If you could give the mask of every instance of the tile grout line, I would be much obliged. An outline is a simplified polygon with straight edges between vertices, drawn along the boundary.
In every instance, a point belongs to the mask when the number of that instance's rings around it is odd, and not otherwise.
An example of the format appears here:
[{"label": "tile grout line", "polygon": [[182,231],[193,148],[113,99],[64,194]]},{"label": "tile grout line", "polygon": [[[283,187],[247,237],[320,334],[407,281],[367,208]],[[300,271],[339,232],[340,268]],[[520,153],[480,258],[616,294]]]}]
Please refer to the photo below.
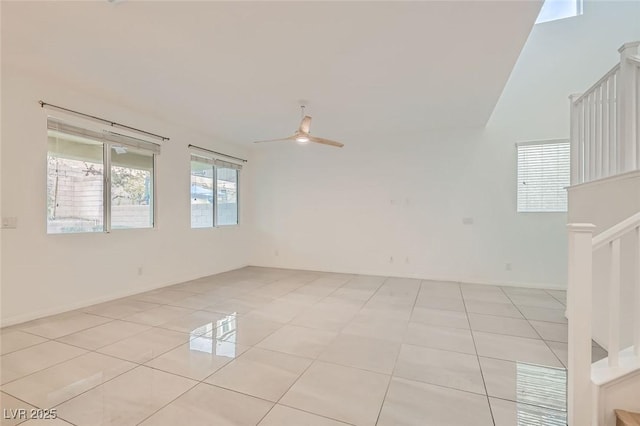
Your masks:
[{"label": "tile grout line", "polygon": [[469,331],[473,341],[476,358],[482,380],[486,398],[487,403],[492,422],[494,426],[496,425],[496,421],[490,401],[489,393],[486,385],[486,381],[484,376],[484,372],[482,366],[480,362],[480,357],[478,353],[477,346],[475,338],[469,317],[469,313],[467,309],[464,293],[462,289],[461,283],[458,283],[460,294],[469,326]]},{"label": "tile grout line", "polygon": [[[509,300],[510,300],[513,305],[520,313],[534,330],[538,336],[539,336],[541,341],[543,341],[545,345],[553,355],[562,367],[564,365],[562,361],[549,345],[547,341],[546,341],[535,327],[531,323],[522,312],[521,310],[512,300],[508,293],[504,291],[505,290],[501,288],[504,293]],[[564,369],[568,372],[567,368]]]}]

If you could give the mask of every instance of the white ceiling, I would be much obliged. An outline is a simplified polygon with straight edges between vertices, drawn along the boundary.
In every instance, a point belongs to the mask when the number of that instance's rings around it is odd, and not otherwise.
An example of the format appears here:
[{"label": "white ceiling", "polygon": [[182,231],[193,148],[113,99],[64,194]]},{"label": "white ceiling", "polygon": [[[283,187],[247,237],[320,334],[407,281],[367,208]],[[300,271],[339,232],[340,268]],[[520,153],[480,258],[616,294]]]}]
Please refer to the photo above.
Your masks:
[{"label": "white ceiling", "polygon": [[242,143],[287,135],[297,126],[299,118],[298,100],[308,101],[308,113],[314,117],[312,133],[340,140],[346,135],[388,133],[398,130],[485,125],[541,8],[541,1],[351,2],[120,2],[2,2],[2,62],[25,69],[46,70],[54,77],[66,79],[96,94],[107,94],[125,106],[146,111],[227,141]]}]

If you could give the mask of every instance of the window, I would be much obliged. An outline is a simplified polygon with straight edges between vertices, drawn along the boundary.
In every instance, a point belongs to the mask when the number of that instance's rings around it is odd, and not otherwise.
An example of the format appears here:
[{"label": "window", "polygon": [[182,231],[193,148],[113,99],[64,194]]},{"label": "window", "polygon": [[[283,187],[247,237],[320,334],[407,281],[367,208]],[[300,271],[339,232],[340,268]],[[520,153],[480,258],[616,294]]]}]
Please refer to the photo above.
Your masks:
[{"label": "window", "polygon": [[192,154],[191,159],[191,228],[202,228],[218,226],[238,225],[238,188],[240,165],[205,156],[201,154]]},{"label": "window", "polygon": [[567,193],[565,188],[570,185],[570,162],[569,141],[557,141],[517,143],[517,212],[567,212]]},{"label": "window", "polygon": [[537,19],[536,24],[558,20],[578,16],[583,13],[583,0],[545,0]]},{"label": "window", "polygon": [[154,173],[155,155],[159,153],[159,147],[155,144],[111,132],[82,129],[49,117],[48,125],[47,210],[47,233],[107,232],[113,229],[138,228],[152,228],[154,224]]}]

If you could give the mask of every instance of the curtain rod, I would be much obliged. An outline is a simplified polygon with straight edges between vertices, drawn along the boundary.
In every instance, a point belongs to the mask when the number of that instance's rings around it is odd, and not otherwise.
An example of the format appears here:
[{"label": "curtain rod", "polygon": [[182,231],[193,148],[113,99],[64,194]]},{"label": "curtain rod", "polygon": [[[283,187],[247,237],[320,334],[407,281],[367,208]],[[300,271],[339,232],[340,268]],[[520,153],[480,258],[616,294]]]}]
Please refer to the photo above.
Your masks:
[{"label": "curtain rod", "polygon": [[39,103],[42,108],[46,106],[67,112],[85,117],[105,123],[106,123],[113,127],[117,127],[128,130],[133,131],[153,137],[166,141],[170,140],[169,138],[160,135],[145,131],[132,127],[91,115],[83,113],[62,107],[44,102],[40,99]]},{"label": "curtain rod", "polygon": [[195,145],[189,144],[188,147],[191,148],[195,148],[201,150],[218,155],[220,155],[229,158],[235,159],[243,162],[247,162],[248,160],[242,158],[236,157],[222,153],[204,148]]}]

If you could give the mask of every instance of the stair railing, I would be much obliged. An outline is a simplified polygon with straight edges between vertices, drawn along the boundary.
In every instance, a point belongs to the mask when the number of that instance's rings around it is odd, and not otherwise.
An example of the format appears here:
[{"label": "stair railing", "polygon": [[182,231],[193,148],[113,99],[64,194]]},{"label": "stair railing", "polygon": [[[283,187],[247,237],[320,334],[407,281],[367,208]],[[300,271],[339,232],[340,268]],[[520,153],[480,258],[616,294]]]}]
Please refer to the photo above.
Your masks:
[{"label": "stair railing", "polygon": [[634,298],[633,305],[634,318],[633,333],[634,354],[640,361],[640,211],[630,217],[593,237],[594,224],[569,224],[569,257],[567,305],[568,325],[568,419],[571,426],[596,425],[592,421],[594,414],[593,387],[591,376],[591,368],[593,277],[593,252],[605,248],[609,251],[610,274],[608,283],[609,329],[607,346],[609,368],[616,369],[619,365],[620,342],[621,258],[620,241],[630,233],[634,233],[636,257],[633,263],[636,269],[634,288],[634,295],[627,295]]},{"label": "stair railing", "polygon": [[584,93],[571,95],[571,124],[570,129],[571,151],[571,184],[574,185],[640,169],[640,131],[638,127],[638,111],[640,111],[640,41],[625,43],[620,49],[620,62],[616,65]]}]

